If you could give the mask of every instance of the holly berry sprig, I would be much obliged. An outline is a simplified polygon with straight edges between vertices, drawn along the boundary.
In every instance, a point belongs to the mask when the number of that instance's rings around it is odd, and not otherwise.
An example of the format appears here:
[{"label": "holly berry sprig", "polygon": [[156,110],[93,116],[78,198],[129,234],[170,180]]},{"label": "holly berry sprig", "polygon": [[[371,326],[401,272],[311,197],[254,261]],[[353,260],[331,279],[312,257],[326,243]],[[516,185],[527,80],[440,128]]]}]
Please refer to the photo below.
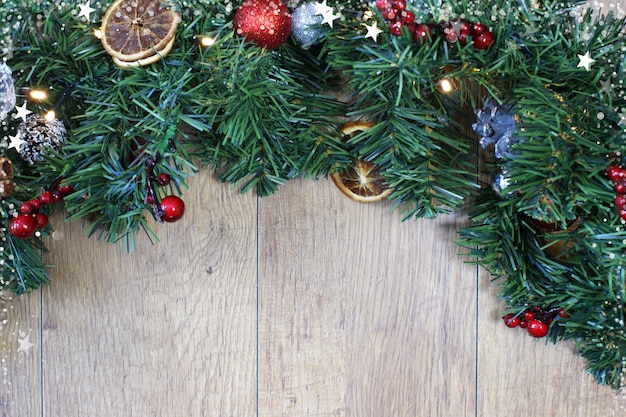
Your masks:
[{"label": "holly berry sprig", "polygon": [[16,215],[10,220],[9,227],[11,233],[15,238],[26,239],[31,237],[39,230],[43,230],[49,223],[48,216],[40,211],[43,207],[51,205],[62,201],[64,197],[73,192],[73,186],[61,184],[63,178],[57,178],[49,188],[42,192],[39,196],[23,202],[21,204]]},{"label": "holly berry sprig", "polygon": [[422,43],[426,42],[431,38],[433,29],[438,29],[442,31],[447,42],[452,43],[459,42],[464,45],[469,38],[476,49],[486,50],[493,44],[495,37],[493,33],[484,24],[463,19],[459,19],[439,25],[420,23],[415,23],[415,14],[407,9],[407,4],[405,0],[376,0],[376,5],[382,16],[389,24],[389,31],[392,36],[400,36],[404,27],[409,28],[416,43]]},{"label": "holly berry sprig", "polygon": [[616,193],[614,200],[614,203],[619,216],[621,219],[626,221],[626,169],[619,165],[612,164],[607,167],[606,172],[607,177],[613,182],[613,188]]},{"label": "holly berry sprig", "polygon": [[557,316],[561,318],[567,318],[568,316],[562,307],[552,307],[545,310],[538,306],[533,306],[524,310],[517,314],[509,313],[502,317],[506,326],[512,328],[519,327],[528,331],[529,335],[538,338],[545,337],[548,333],[550,324],[552,323]]},{"label": "holly berry sprig", "polygon": [[156,217],[159,222],[174,222],[182,218],[185,210],[185,205],[183,200],[177,196],[171,195],[164,196],[160,202],[155,191],[154,184],[161,186],[168,186],[171,182],[171,178],[167,173],[162,173],[157,176],[154,172],[155,167],[160,158],[160,153],[154,157],[148,158],[146,162],[146,192],[145,203],[153,206]]}]

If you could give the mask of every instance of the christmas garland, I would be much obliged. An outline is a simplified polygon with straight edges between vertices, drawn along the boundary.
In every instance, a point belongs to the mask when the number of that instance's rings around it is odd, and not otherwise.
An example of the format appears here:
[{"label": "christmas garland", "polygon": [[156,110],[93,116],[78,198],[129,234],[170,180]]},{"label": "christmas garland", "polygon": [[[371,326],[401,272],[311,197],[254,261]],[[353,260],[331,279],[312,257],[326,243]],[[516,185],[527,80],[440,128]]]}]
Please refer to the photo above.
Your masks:
[{"label": "christmas garland", "polygon": [[[2,230],[0,288],[21,294],[49,281],[42,259],[43,239],[53,231],[47,219],[56,202],[63,204],[70,220],[83,220],[90,235],[131,246],[135,233],[149,230],[147,217],[171,223],[184,215],[184,202],[179,196],[187,178],[203,166],[211,167],[222,180],[266,196],[294,177],[316,178],[344,172],[356,160],[376,166],[403,218],[432,217],[472,202],[471,225],[460,231],[460,243],[503,284],[501,294],[511,307],[504,314],[505,324],[551,340],[573,339],[599,382],[619,389],[626,373],[625,297],[626,179],[622,150],[626,144],[626,66],[624,15],[593,13],[581,4],[557,1],[381,0],[367,2],[248,0],[240,2],[158,0],[69,2],[43,0],[39,2],[7,1],[0,5],[1,32],[0,105],[4,144],[0,176]],[[371,127],[349,137],[340,130],[346,119],[364,121]],[[479,159],[478,145],[491,157]]]}]

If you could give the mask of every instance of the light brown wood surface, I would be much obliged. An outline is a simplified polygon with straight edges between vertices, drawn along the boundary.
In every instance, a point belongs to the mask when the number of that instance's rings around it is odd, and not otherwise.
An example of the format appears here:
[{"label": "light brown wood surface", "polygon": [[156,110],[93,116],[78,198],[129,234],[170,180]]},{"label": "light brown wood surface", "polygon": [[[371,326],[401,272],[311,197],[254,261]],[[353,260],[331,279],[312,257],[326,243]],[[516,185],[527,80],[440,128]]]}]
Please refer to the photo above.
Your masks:
[{"label": "light brown wood surface", "polygon": [[623,416],[626,412],[626,395],[596,384],[570,343],[547,344],[504,326],[500,318],[504,303],[496,297],[498,287],[483,270],[465,263],[455,242],[458,229],[468,221],[462,212],[435,219],[403,222],[388,202],[365,206],[345,198],[329,180],[290,182],[275,195],[259,199],[251,193],[240,195],[205,172],[190,181],[190,189],[184,192],[188,212],[179,223],[154,226],[162,241],[154,245],[140,237],[136,251],[129,255],[113,245],[84,237],[80,224],[56,224],[57,232],[48,242],[52,284],[29,295],[6,300],[0,308],[0,417],[166,416],[301,417],[313,416],[388,417],[430,416],[437,417],[568,417]]},{"label": "light brown wood surface", "polygon": [[[464,213],[402,223],[388,202],[368,206],[347,200],[330,181],[294,180],[273,196],[258,200],[253,194],[240,195],[206,173],[193,179],[185,195],[189,211],[179,223],[155,226],[163,240],[154,246],[141,238],[135,254],[122,253],[118,247],[84,237],[79,224],[61,224],[46,259],[54,265],[52,284],[37,292],[4,302],[0,350],[2,371],[0,399],[1,416],[335,416],[524,416],[579,417],[624,415],[625,397],[597,384],[584,371],[584,362],[567,342],[550,346],[501,325],[500,312],[504,306],[496,296],[497,287],[484,272],[464,262],[454,241],[458,228],[467,220]],[[33,347],[18,352],[19,341],[27,336]]]}]

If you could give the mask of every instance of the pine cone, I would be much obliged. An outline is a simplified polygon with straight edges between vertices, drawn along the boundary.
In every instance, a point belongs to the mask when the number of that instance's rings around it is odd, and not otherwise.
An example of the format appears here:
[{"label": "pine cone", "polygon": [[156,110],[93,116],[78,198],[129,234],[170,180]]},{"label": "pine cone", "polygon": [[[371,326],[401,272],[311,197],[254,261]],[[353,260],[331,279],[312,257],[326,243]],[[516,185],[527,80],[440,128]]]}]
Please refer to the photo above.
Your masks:
[{"label": "pine cone", "polygon": [[52,149],[58,152],[66,141],[67,131],[62,121],[55,118],[49,121],[42,116],[37,114],[31,114],[27,116],[26,121],[20,124],[17,133],[21,139],[25,141],[19,148],[20,156],[27,162],[31,164],[44,161],[44,154]]},{"label": "pine cone", "polygon": [[471,126],[473,130],[482,136],[479,143],[482,148],[485,148],[491,144],[495,143],[494,153],[497,158],[502,158],[505,154],[509,152],[511,145],[520,140],[514,135],[517,118],[511,111],[513,106],[503,109],[499,107],[487,98],[482,109],[474,110],[478,121]]}]

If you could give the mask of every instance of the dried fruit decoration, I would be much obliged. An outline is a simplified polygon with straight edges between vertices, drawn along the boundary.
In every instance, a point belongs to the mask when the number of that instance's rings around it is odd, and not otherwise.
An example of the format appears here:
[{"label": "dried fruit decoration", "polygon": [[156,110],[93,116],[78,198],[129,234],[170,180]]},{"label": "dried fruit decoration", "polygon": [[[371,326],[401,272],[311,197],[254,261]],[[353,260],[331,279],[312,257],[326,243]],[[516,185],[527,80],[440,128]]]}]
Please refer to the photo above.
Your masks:
[{"label": "dried fruit decoration", "polygon": [[168,54],[173,45],[180,16],[174,9],[174,4],[167,0],[116,0],[107,10],[103,18],[101,29],[101,39],[103,47],[113,57],[113,61],[120,67],[139,66],[152,64]]}]

